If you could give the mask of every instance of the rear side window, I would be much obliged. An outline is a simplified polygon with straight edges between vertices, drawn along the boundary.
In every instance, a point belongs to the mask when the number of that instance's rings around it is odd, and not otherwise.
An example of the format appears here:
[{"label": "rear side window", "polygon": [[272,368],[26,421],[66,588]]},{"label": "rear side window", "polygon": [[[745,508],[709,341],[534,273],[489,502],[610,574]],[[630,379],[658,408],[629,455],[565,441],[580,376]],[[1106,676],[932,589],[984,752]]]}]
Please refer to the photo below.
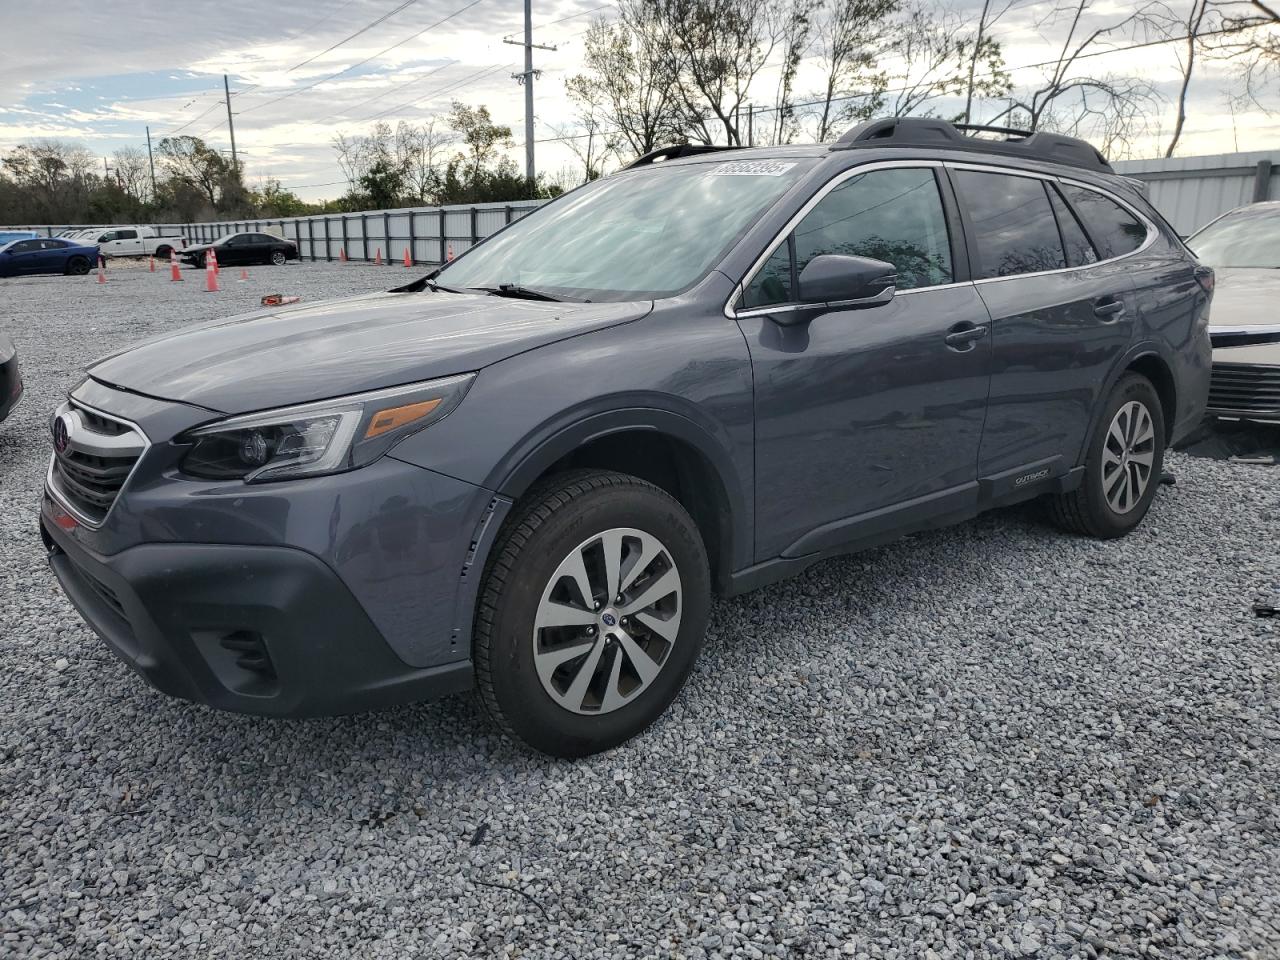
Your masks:
[{"label": "rear side window", "polygon": [[137,230],[119,230],[114,239],[120,240],[131,239],[137,239]]},{"label": "rear side window", "polygon": [[1139,248],[1146,239],[1146,226],[1133,214],[1109,198],[1095,191],[1065,183],[1062,191],[1080,217],[1098,249],[1102,259],[1109,259],[1129,253]]},{"label": "rear side window", "polygon": [[974,240],[978,261],[974,270],[974,279],[1012,276],[1064,268],[1066,260],[1057,224],[1043,181],[1034,178],[965,170],[953,172],[961,201],[968,209],[975,234]]},{"label": "rear side window", "polygon": [[748,308],[785,303],[795,299],[793,280],[814,257],[825,254],[853,255],[889,262],[897,268],[899,290],[951,283],[954,277],[946,218],[933,168],[880,169],[856,176],[834,188],[808,213],[785,242],[771,256],[748,284],[743,303]]},{"label": "rear side window", "polygon": [[1076,218],[1059,193],[1056,187],[1047,186],[1048,191],[1065,247],[1068,266],[1076,267],[1094,263],[1099,259],[1095,250]]}]

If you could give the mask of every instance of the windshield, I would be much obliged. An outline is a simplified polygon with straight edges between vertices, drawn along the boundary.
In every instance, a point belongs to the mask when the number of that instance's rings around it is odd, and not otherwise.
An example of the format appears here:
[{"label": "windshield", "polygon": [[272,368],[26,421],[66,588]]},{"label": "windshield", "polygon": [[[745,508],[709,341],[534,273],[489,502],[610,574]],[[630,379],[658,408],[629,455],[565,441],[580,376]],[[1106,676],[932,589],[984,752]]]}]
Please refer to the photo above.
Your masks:
[{"label": "windshield", "polygon": [[1256,209],[1246,209],[1227,214],[1187,240],[1188,245],[1203,262],[1216,268],[1247,267],[1280,269],[1280,207],[1269,206]]},{"label": "windshield", "polygon": [[528,215],[441,271],[440,283],[455,288],[498,288],[508,284],[574,299],[597,300],[653,299],[674,295],[701,279],[762,212],[798,179],[812,161],[772,160],[722,161],[651,167],[595,181]]}]

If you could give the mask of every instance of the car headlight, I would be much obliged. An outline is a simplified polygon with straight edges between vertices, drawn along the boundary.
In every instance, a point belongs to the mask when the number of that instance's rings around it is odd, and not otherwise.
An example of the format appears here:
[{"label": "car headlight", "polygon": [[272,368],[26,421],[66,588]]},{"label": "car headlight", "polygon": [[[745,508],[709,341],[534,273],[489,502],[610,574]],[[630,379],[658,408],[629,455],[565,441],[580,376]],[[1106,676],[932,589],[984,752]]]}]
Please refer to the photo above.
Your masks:
[{"label": "car headlight", "polygon": [[344,471],[363,466],[379,458],[402,439],[442,419],[459,404],[476,376],[472,373],[417,384],[231,418],[184,434],[176,441],[193,445],[180,464],[182,473],[205,479],[239,479],[249,482],[290,479]]}]

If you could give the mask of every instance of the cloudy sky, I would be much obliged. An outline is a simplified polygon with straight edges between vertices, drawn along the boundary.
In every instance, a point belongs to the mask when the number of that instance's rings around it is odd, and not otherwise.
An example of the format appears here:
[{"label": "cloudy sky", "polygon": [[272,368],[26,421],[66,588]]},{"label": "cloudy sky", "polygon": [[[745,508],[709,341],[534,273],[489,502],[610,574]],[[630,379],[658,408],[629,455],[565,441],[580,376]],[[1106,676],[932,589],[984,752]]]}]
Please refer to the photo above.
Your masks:
[{"label": "cloudy sky", "polygon": [[[523,164],[523,92],[510,75],[520,68],[521,48],[502,43],[523,30],[523,6],[512,0],[289,0],[232,0],[182,5],[104,4],[97,0],[65,0],[56,4],[0,3],[0,151],[36,137],[75,140],[102,156],[124,146],[144,146],[147,124],[155,141],[168,134],[194,134],[221,148],[229,146],[221,76],[229,74],[238,147],[252,182],[271,175],[307,199],[336,196],[344,191],[330,140],[335,132],[364,132],[377,120],[418,120],[447,111],[451,99],[488,106],[497,121],[512,125],[517,145],[511,156]],[[539,170],[554,172],[575,162],[563,143],[549,140],[573,128],[563,82],[580,69],[583,34],[594,18],[611,15],[607,0],[534,0],[535,41],[558,48],[534,53],[542,74],[535,87]],[[1180,155],[1280,148],[1280,116],[1227,105],[1239,85],[1230,65],[1210,63],[1196,80]],[[1043,22],[1051,3],[1023,0],[996,29],[1011,68],[1056,57],[1057,27]],[[1179,78],[1175,44],[1094,58],[1088,69],[1144,77],[1171,95]],[[1174,114],[1171,102],[1152,135],[1135,145],[1138,156],[1162,155]],[[1092,23],[1114,20],[1129,4],[1095,0]],[[759,103],[771,102],[777,76],[766,71],[759,80]],[[1032,67],[1014,70],[1015,84],[1033,84],[1043,71]],[[802,69],[798,86],[802,95],[814,75]],[[962,6],[981,7],[980,0],[959,0]]]}]

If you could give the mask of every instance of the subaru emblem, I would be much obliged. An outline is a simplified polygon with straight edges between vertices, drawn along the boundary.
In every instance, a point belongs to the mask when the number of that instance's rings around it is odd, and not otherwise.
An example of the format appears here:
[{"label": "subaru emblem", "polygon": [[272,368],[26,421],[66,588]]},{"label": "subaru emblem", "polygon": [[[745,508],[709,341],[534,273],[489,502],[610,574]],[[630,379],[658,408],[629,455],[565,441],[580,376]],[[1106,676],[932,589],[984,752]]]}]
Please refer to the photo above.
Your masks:
[{"label": "subaru emblem", "polygon": [[604,613],[601,619],[605,626],[612,627],[618,623],[616,617],[611,613]]},{"label": "subaru emblem", "polygon": [[52,429],[53,433],[53,442],[56,452],[60,454],[65,453],[68,448],[70,440],[68,423],[66,415],[61,415],[55,418]]}]

